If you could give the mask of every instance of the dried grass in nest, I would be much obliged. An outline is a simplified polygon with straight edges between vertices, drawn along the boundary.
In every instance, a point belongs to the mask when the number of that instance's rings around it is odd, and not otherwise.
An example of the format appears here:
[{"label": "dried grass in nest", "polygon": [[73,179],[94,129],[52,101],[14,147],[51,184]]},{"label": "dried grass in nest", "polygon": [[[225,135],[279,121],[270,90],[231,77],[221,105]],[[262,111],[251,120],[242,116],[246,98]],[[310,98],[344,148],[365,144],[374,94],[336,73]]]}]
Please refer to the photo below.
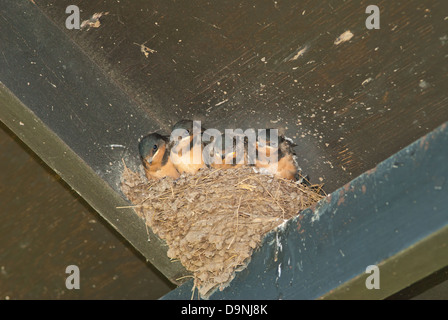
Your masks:
[{"label": "dried grass in nest", "polygon": [[134,205],[135,211],[160,238],[166,241],[169,248],[167,257],[180,261],[187,270],[191,271],[194,279],[194,287],[198,289],[200,296],[206,299],[215,289],[225,287],[234,277],[236,271],[244,269],[249,261],[253,250],[260,245],[263,235],[318,201],[323,197],[318,190],[283,179],[275,179],[270,176],[255,173],[250,167],[235,169],[219,170],[209,169],[201,170],[195,175],[184,175],[176,180],[168,178],[155,181],[150,181],[125,167],[122,177],[122,191]]}]

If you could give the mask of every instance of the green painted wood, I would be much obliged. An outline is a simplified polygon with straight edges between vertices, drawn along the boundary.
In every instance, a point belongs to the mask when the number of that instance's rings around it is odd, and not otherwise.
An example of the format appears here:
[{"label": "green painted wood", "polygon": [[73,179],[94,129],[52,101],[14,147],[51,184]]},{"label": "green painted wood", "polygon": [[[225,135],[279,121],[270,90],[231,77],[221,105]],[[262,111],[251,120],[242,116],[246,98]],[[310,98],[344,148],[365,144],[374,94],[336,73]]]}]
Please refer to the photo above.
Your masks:
[{"label": "green painted wood", "polygon": [[172,282],[185,274],[185,270],[179,263],[173,262],[166,256],[166,247],[162,241],[150,231],[146,229],[144,224],[132,209],[117,209],[117,207],[130,205],[103,180],[72,150],[34,114],[27,108],[0,83],[0,104],[2,108],[2,115],[1,119],[12,131],[20,133],[18,137],[28,146],[53,170],[65,181],[110,224],[112,228],[116,230],[133,246],[145,256],[147,260],[162,272]]},{"label": "green painted wood", "polygon": [[[170,291],[174,287],[149,264],[120,236],[90,207],[27,147],[0,123],[0,299],[18,300],[22,299],[156,299]],[[65,272],[68,265],[77,265],[80,271],[80,290],[68,290],[65,285],[65,281],[68,276]]]}]

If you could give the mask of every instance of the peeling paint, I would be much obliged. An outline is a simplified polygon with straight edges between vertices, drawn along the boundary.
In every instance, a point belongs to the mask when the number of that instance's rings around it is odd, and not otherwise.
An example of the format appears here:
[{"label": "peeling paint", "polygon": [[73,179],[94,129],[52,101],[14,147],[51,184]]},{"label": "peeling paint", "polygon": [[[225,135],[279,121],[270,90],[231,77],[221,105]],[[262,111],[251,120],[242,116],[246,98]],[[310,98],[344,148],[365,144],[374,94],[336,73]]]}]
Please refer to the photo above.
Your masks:
[{"label": "peeling paint", "polygon": [[352,32],[349,30],[347,30],[338,37],[334,42],[335,45],[338,45],[344,42],[348,41],[354,36]]},{"label": "peeling paint", "polygon": [[299,50],[293,57],[288,60],[289,61],[294,61],[296,60],[301,56],[308,50],[308,46],[305,46]]},{"label": "peeling paint", "polygon": [[370,77],[366,79],[362,82],[362,86],[364,86],[373,80],[374,79]]},{"label": "peeling paint", "polygon": [[98,13],[94,13],[89,19],[82,21],[81,25],[81,29],[87,28],[88,31],[91,28],[99,28],[101,25],[100,19],[104,14],[104,16],[109,14],[109,12],[100,12]]},{"label": "peeling paint", "polygon": [[425,137],[422,137],[419,144],[420,148],[424,148],[425,152],[429,147],[429,141],[427,141],[427,136],[423,136]]}]

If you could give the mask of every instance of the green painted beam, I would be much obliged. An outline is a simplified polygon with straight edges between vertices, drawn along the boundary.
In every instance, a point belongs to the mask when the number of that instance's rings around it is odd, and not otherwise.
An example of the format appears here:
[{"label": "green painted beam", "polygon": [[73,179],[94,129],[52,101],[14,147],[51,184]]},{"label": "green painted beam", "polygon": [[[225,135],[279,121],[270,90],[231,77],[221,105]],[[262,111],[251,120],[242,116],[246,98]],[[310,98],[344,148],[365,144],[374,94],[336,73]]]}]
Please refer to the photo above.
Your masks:
[{"label": "green painted beam", "polygon": [[366,290],[366,284],[367,279],[370,274],[362,273],[353,279],[321,296],[320,299],[384,299],[428,276],[448,265],[448,227],[445,227],[396,254],[391,257],[386,259],[378,264],[380,271],[380,290]]},{"label": "green painted beam", "polygon": [[116,230],[142,254],[153,265],[172,282],[178,282],[175,280],[187,273],[180,263],[171,262],[166,253],[166,245],[150,230],[146,230],[143,222],[132,209],[117,209],[117,207],[130,205],[121,195],[114,190],[71,149],[33,113],[12,94],[4,85],[0,82],[0,120],[6,125],[54,171],[65,181],[85,200]]}]

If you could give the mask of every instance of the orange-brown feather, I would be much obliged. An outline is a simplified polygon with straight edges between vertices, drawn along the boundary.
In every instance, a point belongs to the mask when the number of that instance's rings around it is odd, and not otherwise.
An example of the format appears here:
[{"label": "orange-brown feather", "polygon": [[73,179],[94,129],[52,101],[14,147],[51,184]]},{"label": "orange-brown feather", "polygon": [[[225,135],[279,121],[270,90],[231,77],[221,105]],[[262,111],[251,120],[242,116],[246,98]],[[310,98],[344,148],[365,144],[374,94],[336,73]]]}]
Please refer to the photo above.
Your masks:
[{"label": "orange-brown feather", "polygon": [[166,151],[166,145],[162,145],[153,157],[151,164],[147,163],[146,158],[144,162],[145,175],[149,180],[154,179],[160,179],[168,176],[177,179],[180,175],[176,169],[174,165],[169,158],[165,164],[162,164],[163,158]]},{"label": "orange-brown feather", "polygon": [[[199,170],[206,167],[202,157],[202,145],[199,143],[194,144],[192,148],[187,152],[183,153],[183,149],[185,149],[192,141],[194,137],[190,136],[191,137],[182,139],[172,151],[172,155],[176,160],[174,166],[179,173],[186,173],[195,174]],[[194,163],[194,153],[200,154],[200,163]]]},{"label": "orange-brown feather", "polygon": [[[297,169],[293,159],[293,154],[287,153],[280,159],[278,159],[279,155],[279,149],[274,147],[266,146],[260,147],[259,148],[257,144],[258,157],[254,167],[259,168],[257,169],[263,168],[265,172],[273,175],[278,178],[282,178],[286,179],[295,180],[295,176]],[[284,152],[287,150],[283,150]]]}]

